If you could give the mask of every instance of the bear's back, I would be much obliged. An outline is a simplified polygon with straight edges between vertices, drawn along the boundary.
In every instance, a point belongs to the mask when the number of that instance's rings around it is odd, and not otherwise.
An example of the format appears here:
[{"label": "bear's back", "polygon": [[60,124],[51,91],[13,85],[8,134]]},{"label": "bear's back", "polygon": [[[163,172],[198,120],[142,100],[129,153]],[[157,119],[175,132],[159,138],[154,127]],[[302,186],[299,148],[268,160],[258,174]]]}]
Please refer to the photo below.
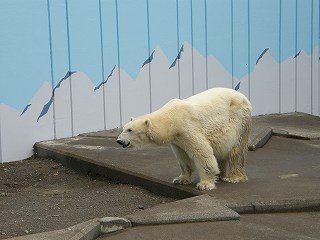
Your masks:
[{"label": "bear's back", "polygon": [[246,101],[247,104],[250,104],[246,97],[241,93],[232,89],[226,88],[212,88],[195,95],[183,100],[186,102],[193,105],[203,105],[215,103],[220,103],[227,102],[229,103],[231,99],[238,100],[242,100]]},{"label": "bear's back", "polygon": [[213,88],[200,93],[186,99],[182,100],[187,107],[183,107],[188,109],[189,115],[192,120],[198,122],[199,125],[204,126],[208,124],[212,124],[221,126],[225,125],[229,123],[230,118],[241,118],[246,115],[248,116],[251,115],[251,105],[247,98],[243,94],[232,89],[224,88]]},{"label": "bear's back", "polygon": [[243,116],[244,112],[249,112],[245,114],[250,114],[251,107],[250,103],[244,95],[232,89],[224,88],[214,88],[210,89],[183,100],[177,99],[172,99],[160,109],[150,114],[158,119],[168,118],[175,119],[174,122],[185,123],[190,122],[199,126],[203,126],[214,123],[220,125],[226,125],[229,121],[230,117],[235,117],[235,118]]}]

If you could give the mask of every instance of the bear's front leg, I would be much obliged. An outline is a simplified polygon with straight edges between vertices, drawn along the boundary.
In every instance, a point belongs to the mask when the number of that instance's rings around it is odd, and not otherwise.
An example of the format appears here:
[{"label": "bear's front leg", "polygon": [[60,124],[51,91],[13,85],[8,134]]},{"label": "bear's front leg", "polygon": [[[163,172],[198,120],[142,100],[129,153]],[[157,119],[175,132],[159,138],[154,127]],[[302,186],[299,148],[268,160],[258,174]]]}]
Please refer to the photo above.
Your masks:
[{"label": "bear's front leg", "polygon": [[200,181],[201,182],[197,183],[197,188],[200,190],[211,190],[215,189],[215,185],[217,177],[218,176],[220,172],[217,161],[213,153],[213,151],[210,145],[204,142],[198,141],[200,142],[194,143],[193,148],[189,153],[193,160],[196,168],[197,169],[200,180]]},{"label": "bear's front leg", "polygon": [[216,176],[212,177],[212,175],[215,175],[215,173],[211,171],[210,172],[205,174],[201,173],[204,170],[199,170],[200,182],[196,184],[197,189],[202,190],[211,190],[216,189],[215,183],[217,182],[217,178]]},{"label": "bear's front leg", "polygon": [[176,184],[191,184],[192,180],[192,169],[194,169],[193,162],[189,157],[185,151],[176,145],[175,144],[171,144],[171,147],[176,157],[179,162],[181,169],[181,175],[173,179],[173,183]]}]

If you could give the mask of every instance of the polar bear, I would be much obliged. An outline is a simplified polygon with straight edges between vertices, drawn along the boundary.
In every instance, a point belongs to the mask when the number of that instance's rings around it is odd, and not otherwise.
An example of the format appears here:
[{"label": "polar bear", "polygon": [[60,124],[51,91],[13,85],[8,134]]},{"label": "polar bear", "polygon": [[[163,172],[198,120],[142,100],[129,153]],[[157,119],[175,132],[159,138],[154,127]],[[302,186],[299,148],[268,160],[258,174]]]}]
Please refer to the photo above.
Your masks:
[{"label": "polar bear", "polygon": [[161,108],[156,111],[146,115],[134,118],[123,127],[123,130],[116,141],[124,148],[129,147],[136,148],[153,147],[166,144],[170,144],[173,151],[181,167],[181,175],[173,179],[173,184],[191,184],[195,173],[197,173],[200,181],[196,186],[201,190],[211,190],[215,188],[216,179],[219,175],[222,181],[233,183],[242,182],[247,180],[245,168],[246,157],[248,149],[248,143],[251,125],[251,105],[248,99],[241,93],[231,89],[223,88],[213,88],[183,100],[177,99],[171,100]]}]

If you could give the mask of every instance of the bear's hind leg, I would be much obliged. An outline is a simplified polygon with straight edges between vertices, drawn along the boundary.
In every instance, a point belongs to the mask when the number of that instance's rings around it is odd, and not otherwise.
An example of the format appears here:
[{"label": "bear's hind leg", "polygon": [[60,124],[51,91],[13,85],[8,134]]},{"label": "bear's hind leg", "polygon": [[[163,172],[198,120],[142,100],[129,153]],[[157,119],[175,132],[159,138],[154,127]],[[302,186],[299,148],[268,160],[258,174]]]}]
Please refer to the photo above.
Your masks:
[{"label": "bear's hind leg", "polygon": [[189,157],[186,152],[176,145],[175,144],[171,144],[171,147],[175,155],[179,162],[181,169],[181,175],[173,179],[173,183],[176,184],[191,184],[192,180],[192,172],[194,168],[192,160]]},{"label": "bear's hind leg", "polygon": [[222,181],[232,183],[244,182],[248,180],[245,168],[248,149],[249,136],[250,132],[251,123],[250,118],[243,125],[242,134],[240,138],[238,143],[232,148],[227,158],[222,161],[221,163],[222,167],[221,166],[222,172],[220,178]]},{"label": "bear's hind leg", "polygon": [[247,178],[244,166],[241,166],[236,158],[230,158],[223,160],[223,162],[221,168],[221,172],[220,177],[221,181],[231,183],[245,182],[249,179]]}]

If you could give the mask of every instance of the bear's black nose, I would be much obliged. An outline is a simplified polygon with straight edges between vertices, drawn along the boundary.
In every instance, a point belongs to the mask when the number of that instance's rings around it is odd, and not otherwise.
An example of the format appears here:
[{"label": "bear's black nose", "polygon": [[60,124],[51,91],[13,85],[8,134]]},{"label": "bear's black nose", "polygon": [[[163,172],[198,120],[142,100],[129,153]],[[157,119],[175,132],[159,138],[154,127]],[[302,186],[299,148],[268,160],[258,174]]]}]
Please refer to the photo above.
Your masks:
[{"label": "bear's black nose", "polygon": [[121,140],[117,140],[117,143],[121,145],[123,145],[123,141]]}]

